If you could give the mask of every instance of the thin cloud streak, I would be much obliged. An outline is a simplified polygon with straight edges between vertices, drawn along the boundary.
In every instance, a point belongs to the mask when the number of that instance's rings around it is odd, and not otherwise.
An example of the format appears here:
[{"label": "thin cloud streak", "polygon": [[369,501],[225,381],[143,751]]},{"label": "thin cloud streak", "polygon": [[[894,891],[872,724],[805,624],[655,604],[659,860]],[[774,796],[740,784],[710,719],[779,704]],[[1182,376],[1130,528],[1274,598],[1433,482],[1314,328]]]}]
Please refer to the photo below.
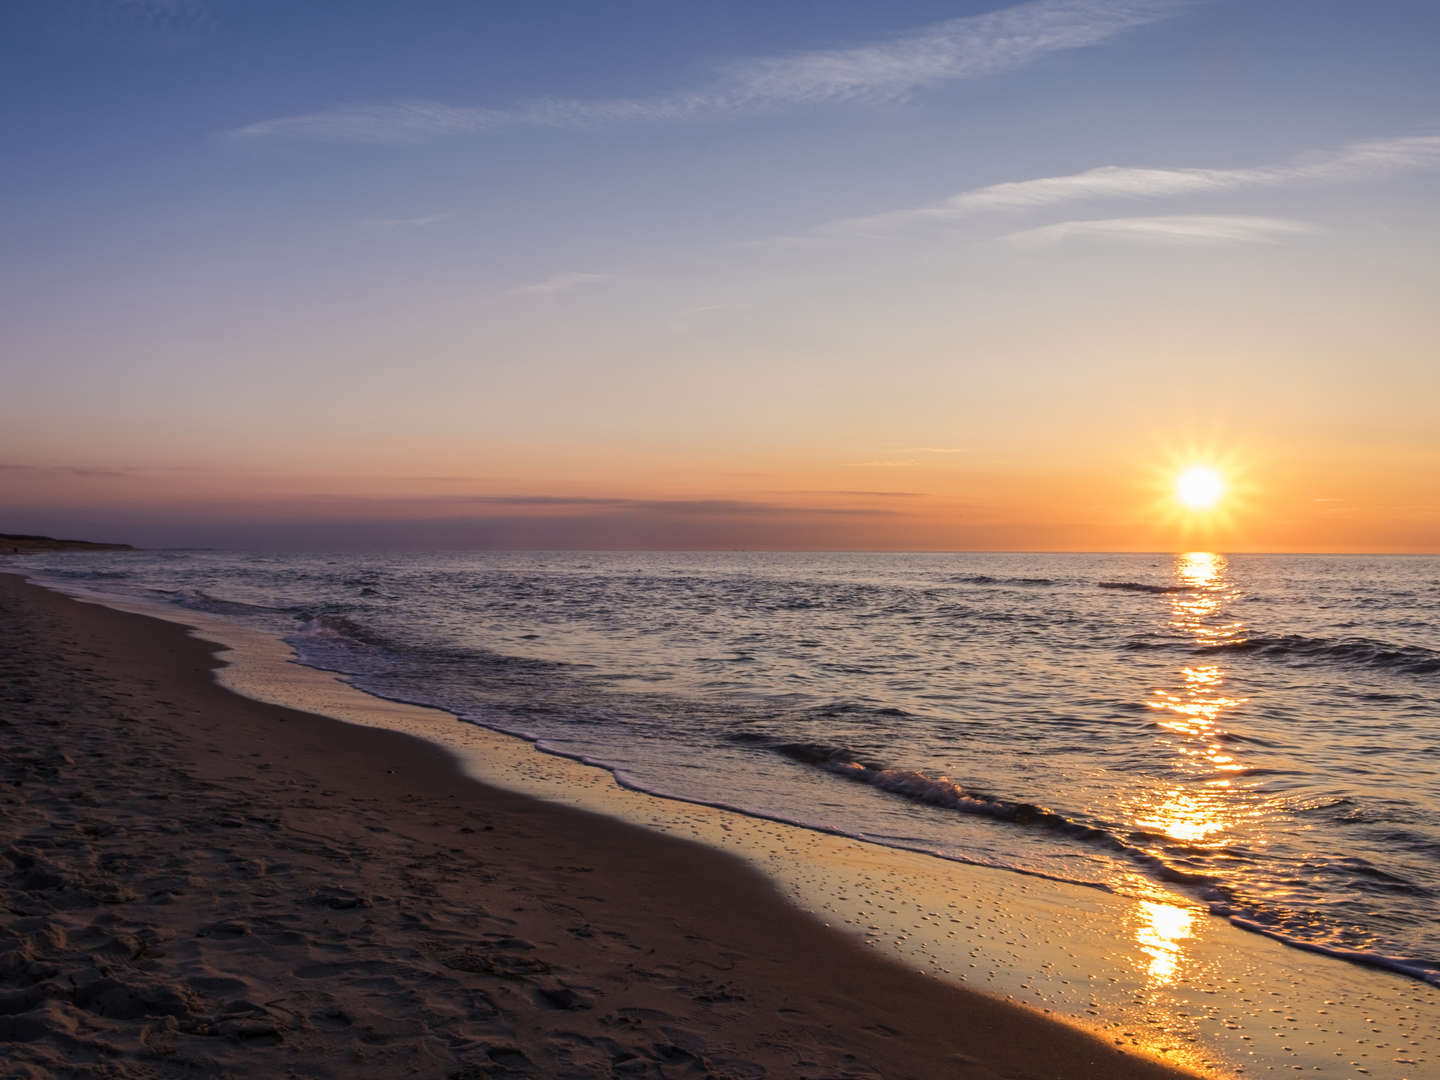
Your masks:
[{"label": "thin cloud streak", "polygon": [[0,463],[0,472],[59,475],[66,475],[84,478],[116,478],[134,475],[135,469],[116,469],[69,465],[40,465],[9,463]]},{"label": "thin cloud streak", "polygon": [[552,276],[539,282],[507,290],[507,295],[549,295],[568,291],[588,285],[600,283],[611,279],[613,275],[600,273],[572,272],[564,272]]},{"label": "thin cloud streak", "polygon": [[375,219],[363,219],[360,224],[371,227],[390,228],[412,228],[421,229],[450,220],[453,215],[446,213],[435,214],[403,218]]},{"label": "thin cloud streak", "polygon": [[752,305],[743,303],[716,303],[700,305],[685,308],[675,312],[676,316],[681,318],[723,311],[746,310],[752,307]]},{"label": "thin cloud streak", "polygon": [[880,237],[920,224],[951,224],[990,212],[1019,211],[1102,198],[1142,198],[1219,193],[1242,189],[1356,181],[1400,173],[1440,170],[1440,136],[1411,136],[1352,143],[1330,152],[1301,156],[1284,163],[1237,169],[1195,168],[1137,168],[1108,165],[1074,174],[1001,183],[962,192],[934,205],[830,222],[812,231],[812,237]]},{"label": "thin cloud streak", "polygon": [[926,497],[926,493],[919,492],[903,491],[862,490],[842,489],[807,489],[795,490],[783,489],[773,493],[777,494],[799,496],[838,496],[876,498],[894,498],[909,499]]},{"label": "thin cloud streak", "polygon": [[958,80],[968,81],[1009,72],[1023,67],[1050,53],[1096,45],[1124,31],[1172,16],[1186,5],[1180,0],[1037,0],[1002,10],[944,21],[885,42],[846,49],[806,52],[788,56],[743,61],[731,66],[732,97],[736,102],[821,104],[854,100],[879,101],[900,99],[915,90]]},{"label": "thin cloud streak", "polygon": [[694,516],[849,516],[866,517],[895,515],[897,511],[873,508],[812,506],[739,499],[701,498],[640,498],[613,496],[578,496],[543,494],[493,495],[480,494],[466,495],[374,496],[313,493],[281,500],[263,499],[256,501],[273,505],[323,505],[329,510],[346,506],[385,507],[414,510],[418,508],[464,510],[497,507],[539,512],[554,511],[587,514],[636,514]]},{"label": "thin cloud streak", "polygon": [[900,100],[916,91],[953,81],[973,80],[1021,69],[1052,53],[1098,45],[1119,34],[1178,14],[1195,0],[1034,0],[998,11],[948,20],[879,43],[735,61],[721,68],[718,81],[708,90],[653,98],[604,100],[544,99],[507,107],[459,106],[427,101],[359,105],[261,121],[231,131],[240,138],[284,138],[377,143],[407,143],[454,135],[479,134],[509,126],[572,128],[628,123],[673,121],[788,106]]},{"label": "thin cloud streak", "polygon": [[176,30],[190,30],[208,28],[214,21],[207,5],[197,0],[114,0],[113,9],[124,16],[137,20],[154,29],[163,31]]},{"label": "thin cloud streak", "polygon": [[[878,459],[843,463],[843,467],[860,468],[897,468],[922,467],[922,461],[911,458],[904,459]],[[972,448],[964,447],[945,447],[918,446],[900,448],[890,452],[901,454],[916,454],[934,456],[949,456],[972,453]]]},{"label": "thin cloud streak", "polygon": [[1169,216],[1068,221],[1008,234],[1000,240],[1022,247],[1038,247],[1049,246],[1071,238],[1084,237],[1170,243],[1213,244],[1273,244],[1286,237],[1312,234],[1323,231],[1313,224],[1286,219],[1231,215],[1173,215]]}]

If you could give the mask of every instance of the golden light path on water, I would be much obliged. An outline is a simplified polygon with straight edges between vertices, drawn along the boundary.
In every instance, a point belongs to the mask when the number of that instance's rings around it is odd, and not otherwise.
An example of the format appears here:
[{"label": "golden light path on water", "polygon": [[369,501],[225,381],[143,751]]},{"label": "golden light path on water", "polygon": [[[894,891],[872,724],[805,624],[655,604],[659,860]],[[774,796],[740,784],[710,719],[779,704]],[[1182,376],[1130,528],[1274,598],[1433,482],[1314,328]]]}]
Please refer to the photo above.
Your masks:
[{"label": "golden light path on water", "polygon": [[[1132,808],[1135,826],[1188,845],[1209,848],[1222,847],[1242,820],[1255,816],[1258,808],[1236,798],[1229,775],[1246,769],[1223,742],[1225,716],[1248,701],[1224,692],[1225,671],[1218,663],[1193,663],[1181,667],[1177,687],[1155,689],[1145,704],[1159,715],[1158,729],[1177,737],[1185,771],[1195,774],[1196,784],[1174,787]],[[1171,625],[1201,648],[1242,640],[1243,624],[1218,618],[1226,601],[1235,594],[1224,556],[1209,552],[1189,552],[1177,556],[1174,571],[1175,591],[1165,594],[1170,606]],[[1157,889],[1151,898],[1138,901],[1132,933],[1148,965],[1147,978],[1153,988],[1175,981],[1185,960],[1185,941],[1192,936],[1196,909],[1167,901]]]}]

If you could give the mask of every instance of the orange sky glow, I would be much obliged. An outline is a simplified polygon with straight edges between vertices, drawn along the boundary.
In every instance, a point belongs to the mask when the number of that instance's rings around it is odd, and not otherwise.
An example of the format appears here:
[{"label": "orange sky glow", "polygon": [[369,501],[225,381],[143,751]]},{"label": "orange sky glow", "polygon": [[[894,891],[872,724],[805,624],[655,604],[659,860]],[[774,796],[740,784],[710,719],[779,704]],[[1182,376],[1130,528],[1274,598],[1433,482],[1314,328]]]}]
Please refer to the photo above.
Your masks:
[{"label": "orange sky glow", "polygon": [[[822,461],[793,450],[784,456],[599,451],[582,460],[490,452],[484,472],[466,474],[463,461],[442,458],[365,473],[244,468],[212,462],[183,467],[12,465],[3,471],[7,494],[27,521],[58,530],[166,543],[224,546],[227,535],[259,546],[632,548],[874,550],[1008,550],[1145,551],[1201,548],[1231,551],[1435,552],[1440,528],[1440,500],[1413,481],[1423,470],[1440,466],[1419,454],[1408,469],[1396,467],[1396,459],[1338,461],[1259,450],[1188,457],[1185,448],[1156,446],[1147,455],[1111,453],[1098,462],[1057,459],[1020,465],[972,460],[980,455],[956,447],[879,448],[848,461]],[[1176,477],[1191,460],[1215,461],[1226,491],[1211,509],[1188,508],[1176,497]]]}]

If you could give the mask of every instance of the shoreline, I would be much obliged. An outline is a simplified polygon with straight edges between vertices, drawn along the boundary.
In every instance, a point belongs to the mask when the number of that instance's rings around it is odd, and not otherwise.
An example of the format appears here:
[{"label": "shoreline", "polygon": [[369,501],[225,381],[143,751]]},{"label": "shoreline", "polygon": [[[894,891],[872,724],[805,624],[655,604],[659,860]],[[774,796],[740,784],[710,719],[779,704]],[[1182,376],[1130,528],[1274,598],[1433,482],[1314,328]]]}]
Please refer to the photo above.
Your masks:
[{"label": "shoreline", "polygon": [[218,651],[174,623],[91,605],[0,574],[6,641],[5,766],[13,781],[7,807],[5,975],[8,1004],[0,1028],[23,1075],[174,1075],[200,1068],[398,1076],[420,1065],[430,1075],[1178,1076],[1183,1074],[1026,1009],[907,970],[790,905],[766,878],[735,856],[693,842],[475,782],[434,742],[250,700],[217,685]]},{"label": "shoreline", "polygon": [[[131,607],[229,648],[215,663],[217,681],[248,698],[298,707],[355,725],[399,730],[446,748],[470,776],[492,787],[572,807],[704,844],[707,854],[742,859],[793,904],[844,935],[848,944],[920,972],[978,989],[998,1004],[1017,1003],[1042,1024],[1057,1016],[1113,1046],[1210,1075],[1247,1075],[1273,1068],[1299,1068],[1329,1076],[1416,1077],[1437,1054],[1440,993],[1423,983],[1298,950],[1245,931],[1165,892],[1140,900],[827,834],[619,787],[610,771],[539,751],[529,740],[458,721],[451,714],[380,698],[353,687],[340,675],[300,665],[284,642],[214,615],[142,604]],[[82,594],[82,601],[125,609],[123,599]]]}]

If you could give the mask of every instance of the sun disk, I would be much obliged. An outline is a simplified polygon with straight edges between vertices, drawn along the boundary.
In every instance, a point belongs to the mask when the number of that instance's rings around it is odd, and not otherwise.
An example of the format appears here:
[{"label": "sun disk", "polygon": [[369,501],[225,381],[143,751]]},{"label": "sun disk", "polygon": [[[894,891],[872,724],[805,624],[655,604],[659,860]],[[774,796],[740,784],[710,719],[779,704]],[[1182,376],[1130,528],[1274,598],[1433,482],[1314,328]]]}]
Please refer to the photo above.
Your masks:
[{"label": "sun disk", "polygon": [[1212,508],[1219,500],[1225,489],[1224,480],[1216,470],[1207,466],[1196,465],[1185,469],[1176,479],[1176,496],[1180,502],[1190,509],[1203,510]]}]

